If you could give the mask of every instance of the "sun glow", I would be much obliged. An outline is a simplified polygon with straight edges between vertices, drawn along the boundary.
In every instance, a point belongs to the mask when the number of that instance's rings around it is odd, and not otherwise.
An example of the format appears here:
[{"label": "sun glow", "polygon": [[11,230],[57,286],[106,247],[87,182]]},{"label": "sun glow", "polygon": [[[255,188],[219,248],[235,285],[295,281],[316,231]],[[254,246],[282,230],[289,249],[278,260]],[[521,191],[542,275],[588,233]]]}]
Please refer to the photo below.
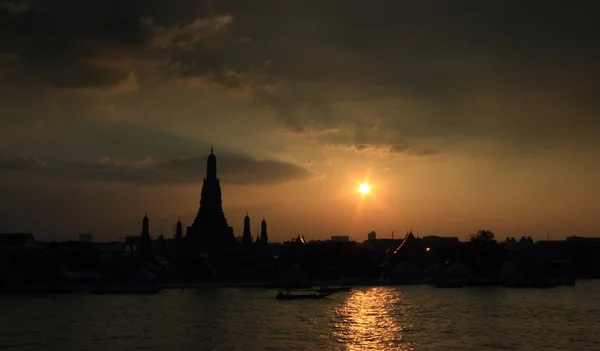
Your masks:
[{"label": "sun glow", "polygon": [[369,185],[367,183],[364,183],[360,184],[358,189],[360,193],[364,194],[368,194],[369,193],[371,189]]}]

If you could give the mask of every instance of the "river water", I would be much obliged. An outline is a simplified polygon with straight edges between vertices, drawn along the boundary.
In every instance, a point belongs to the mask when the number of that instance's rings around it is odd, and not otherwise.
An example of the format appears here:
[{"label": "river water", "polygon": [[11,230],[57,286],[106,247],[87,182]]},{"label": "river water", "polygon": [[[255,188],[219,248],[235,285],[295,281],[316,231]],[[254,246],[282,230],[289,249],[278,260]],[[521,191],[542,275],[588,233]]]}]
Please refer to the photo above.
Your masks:
[{"label": "river water", "polygon": [[436,289],[426,286],[366,287],[332,295],[323,300],[280,301],[273,299],[276,291],[264,289],[167,290],[157,295],[78,295],[0,296],[0,350],[220,350],[537,350],[600,350],[600,281],[581,281],[576,286],[544,290],[493,288]]}]

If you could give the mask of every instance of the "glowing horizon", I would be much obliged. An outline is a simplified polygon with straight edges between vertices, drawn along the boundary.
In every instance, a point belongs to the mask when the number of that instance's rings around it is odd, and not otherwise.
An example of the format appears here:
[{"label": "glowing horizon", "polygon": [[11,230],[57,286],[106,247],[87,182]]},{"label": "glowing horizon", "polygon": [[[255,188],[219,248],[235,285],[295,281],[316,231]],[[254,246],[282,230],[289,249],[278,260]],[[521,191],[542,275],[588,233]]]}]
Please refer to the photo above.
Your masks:
[{"label": "glowing horizon", "polygon": [[[337,3],[323,2],[318,6],[305,6],[297,0],[248,6],[229,1],[213,1],[209,4],[134,2],[115,19],[113,7],[93,0],[86,9],[69,1],[46,1],[42,7],[21,0],[18,6],[0,4],[0,17],[7,26],[0,34],[0,126],[0,232],[33,232],[37,238],[69,239],[90,231],[100,240],[139,233],[142,215],[149,212],[152,236],[163,231],[167,237],[179,217],[188,225],[196,215],[210,145],[215,142],[225,215],[237,235],[241,234],[246,210],[254,218],[267,217],[271,240],[284,240],[301,232],[314,239],[340,234],[362,239],[372,230],[382,233],[420,227],[421,233],[463,237],[483,228],[493,231],[498,238],[527,236],[560,239],[570,235],[600,236],[599,204],[600,106],[595,89],[599,68],[595,61],[599,30],[575,30],[595,8],[579,3],[575,12],[563,6],[544,5],[544,16],[522,16],[514,3],[478,2],[477,19],[459,3],[447,4],[447,11],[434,11],[429,3],[398,1],[383,8],[349,1],[339,13]],[[368,184],[369,191],[360,192],[360,183]]]}]

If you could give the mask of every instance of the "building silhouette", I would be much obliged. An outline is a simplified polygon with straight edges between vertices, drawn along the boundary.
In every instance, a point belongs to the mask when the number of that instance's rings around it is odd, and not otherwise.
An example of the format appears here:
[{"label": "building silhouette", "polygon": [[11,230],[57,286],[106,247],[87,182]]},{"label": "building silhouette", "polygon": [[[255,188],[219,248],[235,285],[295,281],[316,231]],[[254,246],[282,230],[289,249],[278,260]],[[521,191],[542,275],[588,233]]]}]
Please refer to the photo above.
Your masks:
[{"label": "building silhouette", "polygon": [[180,218],[176,224],[176,227],[174,239],[178,242],[182,240],[183,236],[182,235],[182,223]]},{"label": "building silhouette", "polygon": [[263,218],[261,225],[260,240],[262,245],[268,245],[267,225],[267,223],[265,219]]},{"label": "building silhouette", "polygon": [[244,219],[244,224],[243,237],[242,241],[244,246],[247,247],[252,246],[253,240],[250,228],[250,219],[247,213]]},{"label": "building silhouette", "polygon": [[256,247],[260,247],[262,245],[261,240],[260,232],[257,229],[256,242],[255,240],[254,244]]},{"label": "building silhouette", "polygon": [[147,256],[151,254],[151,240],[149,228],[149,219],[146,213],[143,219],[142,224],[142,229],[141,234],[139,240],[137,251],[138,251],[138,255],[143,256]]},{"label": "building silhouette", "polygon": [[233,233],[233,229],[229,227],[223,210],[221,192],[220,181],[217,175],[217,160],[211,145],[211,152],[207,160],[206,176],[203,181],[203,186],[201,192],[200,204],[198,212],[192,225],[187,228],[185,239],[187,248],[197,253],[217,253],[227,251],[234,247],[237,243]]}]

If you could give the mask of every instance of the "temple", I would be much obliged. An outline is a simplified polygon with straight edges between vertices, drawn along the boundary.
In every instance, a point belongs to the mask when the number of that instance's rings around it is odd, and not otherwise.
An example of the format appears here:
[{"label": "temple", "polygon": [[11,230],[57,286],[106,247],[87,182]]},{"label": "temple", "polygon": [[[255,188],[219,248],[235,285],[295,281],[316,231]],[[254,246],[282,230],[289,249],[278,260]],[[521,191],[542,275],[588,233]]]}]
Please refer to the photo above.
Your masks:
[{"label": "temple", "polygon": [[149,227],[149,219],[146,213],[143,218],[142,225],[142,230],[140,236],[137,250],[137,254],[143,257],[151,256],[151,244],[152,246]]},{"label": "temple", "polygon": [[253,242],[252,235],[250,229],[250,219],[248,215],[247,213],[244,219],[244,224],[243,239],[242,239],[244,247],[249,247],[251,246]]},{"label": "temple", "polygon": [[261,234],[260,232],[261,243],[266,246],[267,245],[268,245],[267,225],[267,223],[264,217],[261,223]]},{"label": "temple", "polygon": [[217,176],[217,160],[211,145],[211,152],[207,160],[206,176],[204,179],[201,194],[199,210],[192,225],[187,228],[185,239],[186,241],[186,247],[197,253],[204,253],[213,254],[227,251],[237,244],[233,233],[233,229],[229,227],[223,210],[221,192],[220,182]]}]

